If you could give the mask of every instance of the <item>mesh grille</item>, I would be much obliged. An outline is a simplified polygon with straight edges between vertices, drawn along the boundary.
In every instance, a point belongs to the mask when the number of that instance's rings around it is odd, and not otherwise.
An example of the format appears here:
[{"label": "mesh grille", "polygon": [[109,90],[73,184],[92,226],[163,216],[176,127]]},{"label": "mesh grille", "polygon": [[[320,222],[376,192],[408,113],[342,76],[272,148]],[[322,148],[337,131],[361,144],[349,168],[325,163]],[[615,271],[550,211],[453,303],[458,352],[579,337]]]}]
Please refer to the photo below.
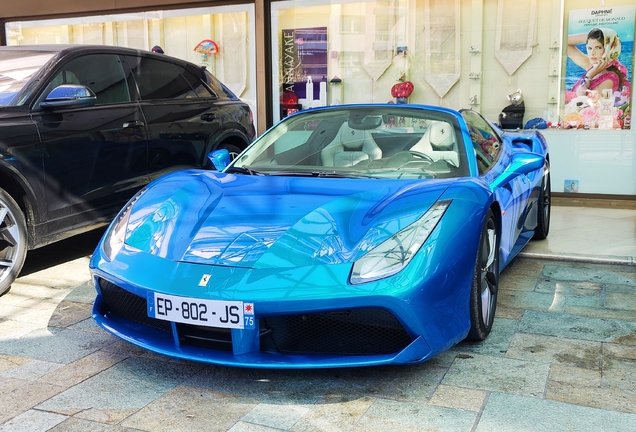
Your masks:
[{"label": "mesh grille", "polygon": [[147,314],[147,303],[146,299],[135,295],[104,279],[99,278],[98,281],[106,309],[105,312],[112,316],[118,317],[140,324],[166,331],[171,332],[171,326],[170,322],[149,317]]},{"label": "mesh grille", "polygon": [[262,344],[261,350],[274,350],[280,353],[293,353],[339,355],[378,355],[395,353],[405,348],[412,340],[403,327],[390,312],[376,308],[366,308],[314,314],[271,317],[261,319],[261,325],[270,331],[268,337],[270,344]]}]

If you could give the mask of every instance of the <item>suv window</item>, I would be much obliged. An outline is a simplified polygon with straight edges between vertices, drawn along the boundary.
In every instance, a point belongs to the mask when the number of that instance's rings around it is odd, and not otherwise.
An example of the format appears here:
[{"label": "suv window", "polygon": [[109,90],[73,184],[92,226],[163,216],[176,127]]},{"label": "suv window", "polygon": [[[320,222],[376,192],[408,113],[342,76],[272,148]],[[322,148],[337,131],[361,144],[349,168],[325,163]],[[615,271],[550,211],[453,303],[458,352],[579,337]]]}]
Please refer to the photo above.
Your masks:
[{"label": "suv window", "polygon": [[103,104],[127,102],[131,100],[128,86],[119,56],[112,54],[91,54],[72,59],[60,69],[46,87],[39,99],[38,103],[45,99],[50,92],[57,87],[64,84],[80,84],[89,87],[97,96],[96,104]]},{"label": "suv window", "polygon": [[184,68],[167,61],[158,60],[145,57],[138,57],[126,56],[138,86],[141,100],[173,99],[192,98],[198,97],[196,93],[188,82],[183,76]]},{"label": "suv window", "polygon": [[497,134],[486,120],[477,113],[470,110],[462,110],[461,113],[467,123],[476,157],[479,173],[482,174],[488,170],[498,158],[502,148],[501,142]]}]

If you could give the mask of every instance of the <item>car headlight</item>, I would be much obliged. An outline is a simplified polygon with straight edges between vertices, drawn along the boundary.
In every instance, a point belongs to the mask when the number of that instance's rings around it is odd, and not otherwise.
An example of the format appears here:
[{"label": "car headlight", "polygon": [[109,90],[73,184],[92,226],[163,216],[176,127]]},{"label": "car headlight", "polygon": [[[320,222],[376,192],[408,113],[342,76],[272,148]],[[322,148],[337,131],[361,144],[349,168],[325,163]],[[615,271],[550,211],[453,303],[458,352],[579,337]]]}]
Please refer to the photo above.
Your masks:
[{"label": "car headlight", "polygon": [[125,237],[127,230],[128,222],[134,205],[141,196],[147,189],[143,188],[132,198],[120,212],[112,223],[102,243],[102,247],[105,257],[111,262],[117,254],[122,248],[125,241]]},{"label": "car headlight", "polygon": [[351,284],[359,284],[378,280],[395,274],[402,270],[411,260],[416,253],[423,245],[449,206],[450,201],[443,201],[435,204],[418,220],[395,234],[357,260],[354,264],[350,278]]}]

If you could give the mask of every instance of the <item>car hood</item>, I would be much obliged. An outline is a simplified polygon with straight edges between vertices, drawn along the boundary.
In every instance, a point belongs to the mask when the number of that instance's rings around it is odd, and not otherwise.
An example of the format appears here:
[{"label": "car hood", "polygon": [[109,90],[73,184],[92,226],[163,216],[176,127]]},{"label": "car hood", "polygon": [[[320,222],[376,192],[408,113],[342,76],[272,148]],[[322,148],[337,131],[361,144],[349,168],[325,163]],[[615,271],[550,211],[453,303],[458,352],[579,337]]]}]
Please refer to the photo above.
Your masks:
[{"label": "car hood", "polygon": [[126,236],[126,244],[138,250],[172,260],[213,265],[255,268],[291,267],[351,262],[416,220],[440,197],[449,184],[448,180],[406,181],[402,180],[348,179],[238,175],[201,171],[186,171],[164,177],[148,188],[135,203],[130,216]]}]

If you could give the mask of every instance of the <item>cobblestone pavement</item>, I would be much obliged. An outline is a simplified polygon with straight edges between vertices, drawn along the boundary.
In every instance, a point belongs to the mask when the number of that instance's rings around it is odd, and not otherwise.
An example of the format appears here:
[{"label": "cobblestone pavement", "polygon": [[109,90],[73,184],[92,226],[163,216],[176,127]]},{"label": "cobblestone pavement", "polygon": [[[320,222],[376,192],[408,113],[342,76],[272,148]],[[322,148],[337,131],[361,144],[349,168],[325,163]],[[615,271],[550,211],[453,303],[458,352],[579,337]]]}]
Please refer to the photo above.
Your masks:
[{"label": "cobblestone pavement", "polygon": [[[0,298],[0,431],[317,431],[464,431],[468,432],[583,431],[636,431],[636,266],[595,264],[518,257],[501,275],[498,312],[493,331],[484,343],[462,343],[427,363],[413,366],[291,371],[224,368],[169,359],[132,346],[99,329],[89,316],[95,292],[89,280],[88,250],[64,243],[33,252],[23,273],[7,295]],[[39,265],[38,253],[47,257],[47,265]]]}]

